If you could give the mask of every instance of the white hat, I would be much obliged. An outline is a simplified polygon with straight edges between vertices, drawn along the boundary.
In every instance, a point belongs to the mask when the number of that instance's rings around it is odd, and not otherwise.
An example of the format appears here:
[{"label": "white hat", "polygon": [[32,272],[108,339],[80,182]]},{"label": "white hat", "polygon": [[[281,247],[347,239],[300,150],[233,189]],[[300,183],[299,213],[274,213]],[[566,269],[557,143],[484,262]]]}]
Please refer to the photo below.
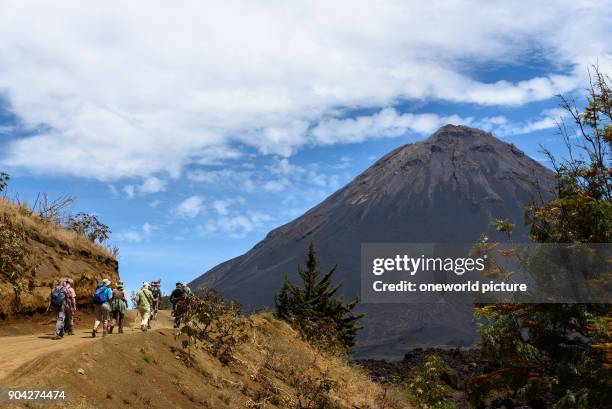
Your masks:
[{"label": "white hat", "polygon": [[112,282],[108,279],[103,279],[102,282],[103,283],[107,285],[110,285],[111,283]]},{"label": "white hat", "polygon": [[146,288],[150,287],[149,286],[149,283],[147,282],[143,282],[143,286],[141,287]]}]

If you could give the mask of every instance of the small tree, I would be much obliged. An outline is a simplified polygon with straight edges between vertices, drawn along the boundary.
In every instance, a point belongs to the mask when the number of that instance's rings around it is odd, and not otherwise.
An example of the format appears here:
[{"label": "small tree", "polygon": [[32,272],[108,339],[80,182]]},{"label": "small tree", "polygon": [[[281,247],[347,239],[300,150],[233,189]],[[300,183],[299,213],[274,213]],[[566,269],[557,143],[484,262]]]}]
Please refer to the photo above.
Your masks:
[{"label": "small tree", "polygon": [[349,303],[345,303],[343,297],[335,297],[342,284],[332,285],[332,277],[338,266],[335,266],[321,278],[314,245],[311,241],[306,262],[306,271],[298,265],[298,274],[302,281],[302,286],[295,285],[286,277],[282,288],[275,298],[276,314],[279,318],[291,322],[302,334],[307,340],[328,348],[337,346],[346,351],[354,346],[356,334],[361,327],[356,323],[364,314],[355,314],[353,310],[359,302],[358,297]]},{"label": "small tree", "polygon": [[241,306],[236,302],[226,300],[213,289],[209,288],[203,288],[200,296],[194,296],[186,297],[179,302],[176,311],[181,311],[180,326],[176,337],[187,336],[182,345],[186,348],[199,345],[218,358],[222,363],[227,364],[234,360],[233,355],[237,347],[248,339],[246,320],[241,314]]},{"label": "small tree", "polygon": [[[484,353],[502,365],[500,370],[475,378],[472,388],[480,395],[491,389],[509,388],[514,396],[526,401],[542,405],[544,396],[557,408],[595,408],[608,406],[612,400],[612,389],[610,385],[612,362],[612,304],[505,304],[483,305],[477,308],[477,315],[486,320],[482,328],[482,348]],[[547,243],[610,243],[612,239],[612,96],[608,79],[596,67],[590,85],[587,106],[582,111],[569,99],[561,97],[561,105],[573,120],[575,127],[570,128],[561,122],[560,131],[567,145],[568,156],[560,162],[546,149],[557,175],[557,198],[549,202],[531,205],[527,210],[526,217],[531,227],[532,241]],[[511,235],[512,225],[497,223],[498,230]]]},{"label": "small tree", "polygon": [[98,219],[97,216],[84,213],[78,213],[78,215],[70,216],[67,223],[67,228],[68,228],[85,237],[94,243],[96,242],[102,244],[109,238],[111,231],[109,227]]}]

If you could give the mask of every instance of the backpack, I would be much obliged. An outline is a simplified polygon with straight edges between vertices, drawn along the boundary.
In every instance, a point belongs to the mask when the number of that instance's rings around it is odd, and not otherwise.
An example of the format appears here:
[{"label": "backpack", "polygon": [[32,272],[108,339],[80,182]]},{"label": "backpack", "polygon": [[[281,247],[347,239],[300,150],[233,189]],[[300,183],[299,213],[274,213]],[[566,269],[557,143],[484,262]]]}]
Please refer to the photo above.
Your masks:
[{"label": "backpack", "polygon": [[144,289],[140,291],[139,291],[136,296],[137,296],[137,302],[139,305],[142,299],[146,299],[150,306],[151,304],[152,306],[153,300],[147,294]]},{"label": "backpack", "polygon": [[93,303],[99,305],[103,304],[108,301],[107,291],[107,287],[103,285],[99,287],[98,287],[94,293],[93,296]]},{"label": "backpack", "polygon": [[54,288],[51,293],[51,304],[56,307],[61,307],[65,299],[65,294],[62,288],[62,287],[57,286],[59,287]]},{"label": "backpack", "polygon": [[120,298],[116,297],[114,297],[112,301],[112,303],[111,307],[112,311],[119,311],[120,313],[124,313],[126,309],[126,304],[124,300]]}]

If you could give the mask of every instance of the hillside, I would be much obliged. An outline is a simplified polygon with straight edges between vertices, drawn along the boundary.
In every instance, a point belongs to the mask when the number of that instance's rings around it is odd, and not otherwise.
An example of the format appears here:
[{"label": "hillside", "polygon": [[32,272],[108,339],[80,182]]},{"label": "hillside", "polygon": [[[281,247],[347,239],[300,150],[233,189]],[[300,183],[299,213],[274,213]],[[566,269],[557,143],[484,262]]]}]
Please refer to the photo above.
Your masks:
[{"label": "hillside", "polygon": [[[371,381],[362,370],[347,363],[342,359],[321,354],[304,342],[292,328],[267,313],[255,315],[248,318],[248,339],[236,352],[234,361],[225,366],[216,358],[200,349],[192,350],[192,359],[187,358],[173,332],[166,311],[151,331],[145,334],[135,329],[134,321],[130,320],[126,334],[93,339],[86,337],[87,333],[79,330],[75,336],[57,343],[47,340],[31,340],[53,345],[55,349],[26,362],[0,381],[1,385],[10,387],[47,388],[63,388],[69,392],[70,400],[66,407],[87,409],[92,408],[208,408],[213,409],[236,408],[315,408],[316,396],[330,398],[326,408],[396,409],[409,408],[405,395],[393,387],[384,387]],[[7,346],[0,342],[0,354],[5,354]],[[332,388],[325,394],[326,385]]]},{"label": "hillside", "polygon": [[[338,263],[335,279],[344,283],[343,292],[349,298],[360,294],[360,243],[415,242],[474,243],[484,232],[494,240],[498,237],[490,222],[496,218],[510,219],[516,224],[515,237],[527,238],[527,228],[522,224],[526,205],[543,197],[550,197],[555,182],[553,173],[515,147],[481,130],[462,126],[446,125],[425,140],[399,147],[379,160],[350,183],[298,218],[272,231],[248,252],[213,268],[192,282],[192,288],[211,285],[227,298],[235,299],[252,308],[270,306],[286,274],[295,279],[298,264],[303,262],[309,242],[315,241],[323,269]],[[357,349],[357,356],[377,358],[400,358],[409,348],[421,346],[469,346],[476,340],[476,328],[472,320],[472,307],[459,308],[442,305],[371,305],[360,305],[361,310],[367,313]]]},{"label": "hillside", "polygon": [[59,227],[52,222],[44,221],[35,214],[31,214],[26,208],[4,199],[0,199],[0,228],[15,234],[24,243],[25,257],[24,266],[9,266],[0,275],[0,320],[16,314],[29,314],[42,311],[47,306],[50,289],[63,277],[74,278],[78,304],[82,305],[90,303],[90,295],[102,278],[108,278],[114,281],[118,279],[118,263],[108,250],[71,231]]}]

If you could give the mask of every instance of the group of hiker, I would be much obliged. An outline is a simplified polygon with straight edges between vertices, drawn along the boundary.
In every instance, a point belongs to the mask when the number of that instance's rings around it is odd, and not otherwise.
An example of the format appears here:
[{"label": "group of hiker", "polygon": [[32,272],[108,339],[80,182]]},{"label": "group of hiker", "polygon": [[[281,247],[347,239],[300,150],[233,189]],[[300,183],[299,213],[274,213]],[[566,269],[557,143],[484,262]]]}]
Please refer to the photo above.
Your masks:
[{"label": "group of hiker", "polygon": [[[125,315],[128,308],[128,299],[125,292],[123,282],[118,281],[114,287],[109,279],[103,279],[92,295],[95,315],[95,320],[91,335],[95,338],[102,323],[102,335],[112,334],[115,327],[118,327],[118,333],[123,333]],[[62,278],[51,292],[47,313],[51,308],[56,316],[55,333],[53,339],[61,339],[65,334],[73,336],[74,315],[77,309],[76,294],[74,287],[74,280],[67,278]],[[141,288],[132,299],[139,312],[141,319],[140,327],[143,332],[151,328],[150,321],[156,319],[162,298],[161,285],[161,279],[150,282],[144,282]],[[179,301],[191,295],[191,291],[186,283],[176,283],[176,287],[170,296],[175,318],[175,327],[178,327],[182,314],[179,310]]]}]

